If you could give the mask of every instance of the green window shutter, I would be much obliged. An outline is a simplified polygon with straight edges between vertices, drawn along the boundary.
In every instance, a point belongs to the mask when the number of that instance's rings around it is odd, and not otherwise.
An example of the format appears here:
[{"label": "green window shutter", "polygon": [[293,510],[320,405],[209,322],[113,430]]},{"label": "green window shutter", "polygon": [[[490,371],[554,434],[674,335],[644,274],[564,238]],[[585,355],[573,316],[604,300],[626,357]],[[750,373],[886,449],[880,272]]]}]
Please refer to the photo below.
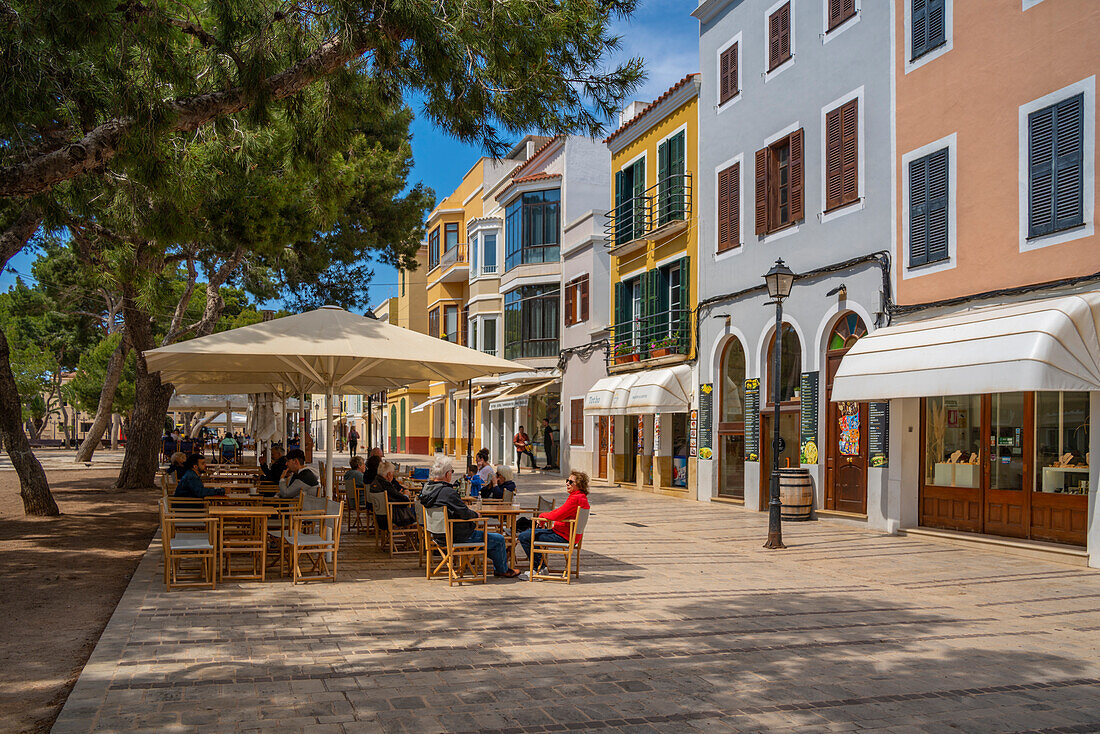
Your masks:
[{"label": "green window shutter", "polygon": [[615,243],[620,244],[629,241],[630,237],[627,232],[630,223],[629,214],[625,207],[626,195],[624,183],[625,179],[625,171],[621,170],[615,173]]},{"label": "green window shutter", "polygon": [[658,146],[658,172],[657,177],[658,195],[657,226],[665,224],[670,219],[672,203],[670,173],[670,156],[671,140],[667,140]]},{"label": "green window shutter", "polygon": [[628,295],[626,285],[623,281],[615,283],[614,292],[614,302],[613,306],[614,314],[614,341],[617,343],[623,340],[624,323],[626,320],[626,308]]}]

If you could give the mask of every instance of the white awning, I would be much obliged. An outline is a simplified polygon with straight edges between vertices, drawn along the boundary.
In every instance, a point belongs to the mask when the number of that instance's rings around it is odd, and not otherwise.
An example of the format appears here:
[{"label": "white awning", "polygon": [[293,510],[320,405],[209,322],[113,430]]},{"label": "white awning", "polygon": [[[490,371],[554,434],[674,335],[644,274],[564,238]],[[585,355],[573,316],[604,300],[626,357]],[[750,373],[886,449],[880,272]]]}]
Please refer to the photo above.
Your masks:
[{"label": "white awning", "polygon": [[553,384],[558,383],[557,378],[536,383],[529,383],[518,385],[501,394],[500,396],[489,403],[489,410],[501,410],[527,406],[530,398],[535,395],[544,392]]},{"label": "white awning", "polygon": [[668,413],[689,412],[693,383],[691,368],[685,364],[671,367],[607,377],[596,382],[586,395],[584,410],[588,415],[618,415],[648,413]]},{"label": "white awning", "polygon": [[832,389],[832,401],[859,401],[897,398],[1023,391],[1100,391],[1100,293],[1088,293],[1013,304],[978,308],[966,312],[883,328],[859,340],[842,359]]},{"label": "white awning", "polygon": [[424,402],[412,408],[410,412],[415,413],[421,412],[438,403],[445,399],[446,395],[441,395],[430,398]]}]

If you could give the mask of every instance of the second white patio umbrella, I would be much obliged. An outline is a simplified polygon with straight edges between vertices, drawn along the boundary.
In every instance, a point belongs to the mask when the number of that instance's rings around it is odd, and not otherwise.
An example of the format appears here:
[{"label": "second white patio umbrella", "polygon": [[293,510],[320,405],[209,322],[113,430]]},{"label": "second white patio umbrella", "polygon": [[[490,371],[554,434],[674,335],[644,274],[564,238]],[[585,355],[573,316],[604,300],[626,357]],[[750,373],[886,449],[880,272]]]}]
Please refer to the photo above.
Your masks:
[{"label": "second white patio umbrella", "polygon": [[458,382],[481,376],[525,369],[522,365],[424,334],[327,305],[316,310],[214,334],[143,352],[149,371],[160,371],[162,381],[195,384],[217,383],[232,384],[282,383],[304,392],[324,392],[326,396],[326,488],[332,490],[332,395],[353,392],[369,393],[426,380]]}]

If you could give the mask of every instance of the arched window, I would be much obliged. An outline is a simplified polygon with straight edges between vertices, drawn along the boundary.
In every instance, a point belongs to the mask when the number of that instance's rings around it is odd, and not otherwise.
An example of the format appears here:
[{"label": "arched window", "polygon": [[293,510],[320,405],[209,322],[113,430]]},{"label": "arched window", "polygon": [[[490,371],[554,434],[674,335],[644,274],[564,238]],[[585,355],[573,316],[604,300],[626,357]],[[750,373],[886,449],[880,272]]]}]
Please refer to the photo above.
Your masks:
[{"label": "arched window", "polygon": [[853,345],[858,339],[866,334],[867,330],[862,320],[857,314],[850,312],[841,317],[835,326],[828,344],[828,351],[845,351]]},{"label": "arched window", "polygon": [[739,341],[735,338],[730,340],[724,352],[722,360],[720,406],[719,423],[724,424],[744,422],[744,383],[746,371],[744,349]]},{"label": "arched window", "polygon": [[[795,402],[799,399],[798,393],[800,382],[802,360],[801,345],[796,332],[789,324],[783,323],[782,328],[782,344],[780,372],[780,401],[784,403]],[[772,372],[774,360],[775,338],[773,333],[767,356],[766,373],[768,377],[766,384],[760,387],[765,396],[768,403],[772,403],[774,389]]]},{"label": "arched window", "polygon": [[400,401],[400,450],[403,451],[407,450],[406,421],[406,400],[403,396]]}]

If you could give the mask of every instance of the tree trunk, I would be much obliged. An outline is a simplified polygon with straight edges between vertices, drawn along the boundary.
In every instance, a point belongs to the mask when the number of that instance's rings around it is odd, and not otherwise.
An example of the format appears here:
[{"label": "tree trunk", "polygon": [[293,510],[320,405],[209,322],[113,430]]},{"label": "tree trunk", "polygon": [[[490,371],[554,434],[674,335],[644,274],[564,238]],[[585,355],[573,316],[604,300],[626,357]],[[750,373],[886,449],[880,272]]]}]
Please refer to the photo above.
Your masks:
[{"label": "tree trunk", "polygon": [[89,462],[105,431],[110,427],[113,415],[111,409],[122,374],[128,347],[125,334],[109,359],[105,375],[105,381],[102,388],[93,422],[78,450],[74,462]]},{"label": "tree trunk", "polygon": [[116,487],[122,489],[149,487],[154,486],[161,437],[169,403],[173,391],[171,385],[162,384],[158,373],[149,373],[142,352],[155,347],[150,316],[137,306],[132,293],[126,292],[123,302],[123,313],[130,343],[137,353],[135,381],[135,401],[129,424],[124,457]]},{"label": "tree trunk", "polygon": [[31,449],[29,441],[22,428],[21,401],[10,365],[10,354],[7,339],[0,329],[0,430],[10,458],[20,480],[20,492],[26,514],[36,516],[55,516],[61,513],[50,491],[44,470]]}]

